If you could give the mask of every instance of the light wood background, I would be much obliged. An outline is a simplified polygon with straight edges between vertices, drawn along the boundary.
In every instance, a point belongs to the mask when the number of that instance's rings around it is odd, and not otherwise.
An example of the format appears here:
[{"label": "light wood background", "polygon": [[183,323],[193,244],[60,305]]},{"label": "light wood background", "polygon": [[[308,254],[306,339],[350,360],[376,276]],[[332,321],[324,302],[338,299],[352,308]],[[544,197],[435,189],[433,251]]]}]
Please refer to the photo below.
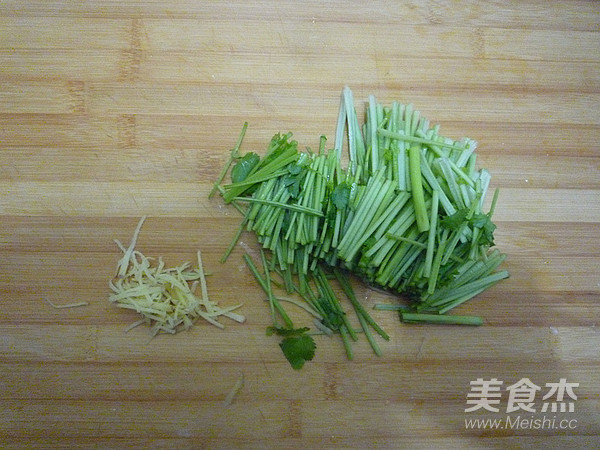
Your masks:
[{"label": "light wood background", "polygon": [[[382,2],[205,1],[3,0],[0,9],[0,447],[64,448],[257,448],[418,448],[515,447],[590,448],[599,446],[600,334],[598,325],[600,288],[600,3],[592,1],[443,1]],[[285,362],[275,339],[264,335],[270,318],[262,294],[243,264],[239,247],[224,266],[218,262],[239,222],[235,211],[206,196],[245,120],[250,123],[243,149],[263,152],[273,133],[292,131],[302,146],[317,147],[321,133],[333,140],[340,90],[347,84],[353,89],[360,111],[369,93],[382,102],[411,102],[448,136],[478,139],[479,166],[488,168],[501,195],[496,215],[498,247],[509,255],[505,265],[512,277],[461,308],[460,313],[483,315],[486,324],[479,328],[401,325],[394,313],[373,312],[392,338],[381,344],[384,356],[374,357],[364,338],[355,345],[355,359],[347,362],[339,339],[319,339],[316,358],[297,373]],[[188,332],[149,340],[146,327],[124,332],[137,316],[108,304],[108,284],[120,255],[113,238],[127,243],[141,214],[149,216],[139,238],[139,250],[173,264],[193,259],[197,248],[203,251],[211,296],[225,306],[244,301],[245,325],[227,321],[225,331],[200,323]],[[572,429],[466,429],[465,418],[505,419],[509,393],[504,389],[526,377],[541,388],[535,414],[520,411],[523,418],[541,418],[541,395],[562,378],[578,384],[574,413],[556,413],[557,419],[577,419]],[[500,412],[464,412],[471,382],[479,378],[504,381]],[[365,305],[395,300],[356,284]],[[246,382],[232,406],[224,406],[224,399],[242,372]],[[59,304],[86,301],[89,307],[54,310],[43,299]],[[245,249],[256,250],[252,236],[243,236]]]}]

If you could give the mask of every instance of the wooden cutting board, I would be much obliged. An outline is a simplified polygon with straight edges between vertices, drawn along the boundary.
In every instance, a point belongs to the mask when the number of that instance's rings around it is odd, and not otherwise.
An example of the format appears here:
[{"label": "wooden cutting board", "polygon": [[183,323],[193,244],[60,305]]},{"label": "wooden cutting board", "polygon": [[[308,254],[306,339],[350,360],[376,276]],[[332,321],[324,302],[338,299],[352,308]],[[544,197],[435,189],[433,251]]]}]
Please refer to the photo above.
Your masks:
[{"label": "wooden cutting board", "polygon": [[[599,446],[600,336],[598,329],[600,286],[600,5],[592,1],[422,2],[256,2],[4,0],[0,6],[0,368],[0,448],[173,448],[298,447],[418,448],[515,447],[591,448]],[[373,316],[392,337],[380,343],[384,356],[375,356],[363,336],[354,344],[354,360],[347,361],[339,338],[318,337],[316,358],[298,372],[288,366],[274,338],[264,335],[270,317],[265,299],[240,257],[258,250],[255,240],[247,234],[225,265],[218,262],[240,222],[236,211],[206,197],[245,121],[250,122],[242,150],[263,153],[273,133],[292,131],[302,147],[316,148],[323,133],[332,145],[341,89],[347,84],[353,89],[360,114],[370,93],[383,103],[411,102],[449,137],[468,136],[479,141],[478,164],[492,172],[492,187],[501,187],[501,197],[495,214],[497,246],[509,256],[503,266],[512,277],[460,308],[460,313],[483,315],[486,324],[477,328],[403,325],[394,313],[373,310]],[[195,259],[197,249],[203,252],[211,297],[225,306],[243,302],[244,325],[223,319],[224,330],[202,322],[187,332],[150,339],[147,327],[124,332],[137,316],[108,304],[109,283],[121,253],[112,239],[128,242],[141,215],[148,215],[137,248],[172,265]],[[356,283],[357,294],[365,306],[398,300]],[[243,374],[244,386],[229,406],[223,402]],[[46,301],[59,305],[86,301],[87,307],[54,309]]]}]

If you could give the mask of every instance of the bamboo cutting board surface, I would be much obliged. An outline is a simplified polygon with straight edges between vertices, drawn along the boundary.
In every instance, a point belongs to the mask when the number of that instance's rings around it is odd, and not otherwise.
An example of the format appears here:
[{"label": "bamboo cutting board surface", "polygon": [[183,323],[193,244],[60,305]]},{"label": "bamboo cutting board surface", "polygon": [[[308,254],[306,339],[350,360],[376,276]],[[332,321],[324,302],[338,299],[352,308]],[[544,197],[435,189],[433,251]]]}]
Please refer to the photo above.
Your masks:
[{"label": "bamboo cutting board surface", "polygon": [[[0,447],[53,448],[266,448],[468,448],[590,448],[599,446],[600,250],[600,5],[594,1],[262,2],[4,0],[0,6],[0,272]],[[273,133],[292,131],[302,147],[317,148],[322,133],[332,145],[341,89],[352,87],[360,114],[370,93],[383,103],[411,102],[447,136],[478,140],[478,166],[488,168],[501,194],[495,217],[497,246],[509,256],[503,266],[512,276],[460,308],[460,313],[483,315],[486,324],[478,328],[402,325],[394,313],[374,310],[372,314],[391,336],[390,342],[380,340],[383,356],[375,357],[363,336],[354,346],[355,360],[346,360],[340,339],[317,338],[317,357],[300,371],[291,370],[274,338],[264,335],[270,316],[263,295],[240,257],[258,248],[251,235],[245,236],[225,265],[219,262],[240,221],[236,211],[206,197],[245,121],[250,122],[242,150],[263,153]],[[137,241],[139,250],[173,265],[194,259],[197,249],[202,249],[211,297],[223,306],[243,302],[244,325],[224,320],[224,331],[202,322],[187,332],[150,339],[147,327],[124,331],[137,317],[108,303],[109,283],[121,254],[112,239],[128,242],[141,215],[149,216]],[[482,409],[466,413],[474,381],[495,379],[503,382],[497,412]],[[510,387],[525,378],[538,387],[533,411],[508,412]],[[573,404],[574,411],[542,412],[543,396],[562,379],[579,385],[562,400]],[[396,299],[354,284],[366,307]],[[499,419],[505,426],[467,427],[468,419]],[[244,385],[230,406],[223,402],[243,373]],[[89,306],[54,310],[45,300],[58,304],[86,301]]]}]

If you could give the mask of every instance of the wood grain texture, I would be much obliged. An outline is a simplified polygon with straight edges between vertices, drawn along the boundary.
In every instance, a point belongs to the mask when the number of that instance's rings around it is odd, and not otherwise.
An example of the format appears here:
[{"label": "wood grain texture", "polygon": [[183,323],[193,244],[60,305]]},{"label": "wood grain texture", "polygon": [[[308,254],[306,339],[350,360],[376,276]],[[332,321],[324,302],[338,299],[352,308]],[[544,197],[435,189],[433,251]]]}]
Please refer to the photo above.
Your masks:
[{"label": "wood grain texture", "polygon": [[[598,328],[600,301],[600,5],[586,0],[363,2],[122,1],[4,0],[0,5],[0,294],[0,448],[597,448],[600,444],[600,335]],[[369,93],[382,102],[411,102],[447,135],[478,140],[478,164],[492,172],[492,185],[502,190],[495,216],[497,246],[509,256],[504,264],[512,277],[459,308],[462,313],[483,315],[486,324],[476,329],[401,325],[393,312],[372,312],[392,339],[380,342],[384,356],[375,356],[364,338],[355,344],[355,360],[347,361],[339,339],[319,338],[316,358],[297,373],[285,362],[275,340],[264,335],[269,319],[267,303],[240,258],[244,251],[256,252],[256,241],[247,234],[225,265],[218,262],[239,224],[236,211],[206,197],[245,121],[250,122],[243,149],[263,153],[273,133],[292,131],[301,146],[317,147],[321,133],[333,140],[340,93],[344,85],[352,86],[360,115]],[[151,339],[143,326],[124,333],[137,315],[111,306],[107,299],[119,252],[113,238],[127,243],[141,214],[149,216],[139,239],[139,249],[172,265],[194,259],[197,248],[203,252],[211,296],[225,306],[242,302],[247,323],[226,322],[222,331],[202,322],[185,333]],[[536,397],[538,412],[506,413],[509,392],[504,390],[499,412],[465,412],[471,380],[502,379],[503,389],[526,377],[544,390]],[[466,427],[467,419],[541,418],[542,392],[562,378],[577,384],[574,413],[546,413],[548,420],[570,420],[571,427]],[[356,282],[357,294],[366,307],[396,299]],[[223,402],[243,372],[246,384],[229,407]],[[58,304],[86,301],[87,307],[54,310],[45,300]],[[294,319],[305,320],[301,311],[289,307]]]}]

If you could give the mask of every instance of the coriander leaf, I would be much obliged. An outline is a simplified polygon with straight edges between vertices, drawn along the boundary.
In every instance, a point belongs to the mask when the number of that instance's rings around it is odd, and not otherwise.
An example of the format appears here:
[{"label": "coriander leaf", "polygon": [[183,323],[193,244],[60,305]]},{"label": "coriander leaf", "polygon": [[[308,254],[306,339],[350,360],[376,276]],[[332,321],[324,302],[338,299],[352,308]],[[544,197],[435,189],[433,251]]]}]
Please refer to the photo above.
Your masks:
[{"label": "coriander leaf", "polygon": [[292,185],[296,182],[297,178],[296,176],[288,175],[287,175],[282,178],[283,185],[287,187],[288,187]]},{"label": "coriander leaf", "polygon": [[440,221],[440,225],[448,229],[453,230],[458,230],[462,224],[466,221],[466,217],[469,212],[469,208],[464,208],[459,210],[453,214],[444,218]]},{"label": "coriander leaf", "polygon": [[471,219],[467,220],[467,216],[469,212],[469,208],[462,208],[452,215],[444,218],[439,223],[444,227],[450,230],[458,230],[462,224],[466,222],[473,227],[481,229],[481,233],[479,241],[480,245],[488,245],[490,246],[494,245],[494,240],[493,233],[497,226],[491,221],[489,215],[480,213],[472,215]]},{"label": "coriander leaf", "polygon": [[332,227],[335,227],[336,217],[337,214],[335,209],[330,207],[327,207],[326,212],[326,220],[328,224]]},{"label": "coriander leaf", "polygon": [[290,172],[281,179],[283,183],[292,198],[297,198],[300,193],[301,185],[307,173],[307,169],[299,164],[290,164],[288,167],[288,172]]},{"label": "coriander leaf", "polygon": [[289,173],[293,175],[297,175],[303,170],[303,166],[299,164],[296,163],[288,165],[288,169]]},{"label": "coriander leaf", "polygon": [[306,361],[312,360],[315,354],[316,345],[311,336],[304,334],[297,337],[285,337],[280,344],[279,344],[286,358],[294,369],[297,370],[301,369]]},{"label": "coriander leaf", "polygon": [[474,214],[471,220],[471,224],[475,227],[482,228],[486,228],[490,226],[490,224],[493,225],[488,215],[479,213],[480,214]]},{"label": "coriander leaf", "polygon": [[473,226],[481,229],[481,233],[480,244],[494,246],[494,240],[493,233],[496,229],[496,225],[492,222],[490,217],[486,214],[475,214],[471,220]]},{"label": "coriander leaf", "polygon": [[253,152],[249,152],[244,155],[236,164],[233,168],[231,174],[232,181],[235,183],[243,181],[247,178],[250,173],[259,162],[260,158],[257,154]]},{"label": "coriander leaf", "polygon": [[338,209],[344,209],[348,206],[350,195],[350,187],[345,183],[339,183],[335,188],[332,193],[331,197],[334,205]]},{"label": "coriander leaf", "polygon": [[284,176],[283,182],[288,192],[292,198],[296,198],[299,196],[300,192],[300,181],[298,177],[289,175],[285,177]]}]

